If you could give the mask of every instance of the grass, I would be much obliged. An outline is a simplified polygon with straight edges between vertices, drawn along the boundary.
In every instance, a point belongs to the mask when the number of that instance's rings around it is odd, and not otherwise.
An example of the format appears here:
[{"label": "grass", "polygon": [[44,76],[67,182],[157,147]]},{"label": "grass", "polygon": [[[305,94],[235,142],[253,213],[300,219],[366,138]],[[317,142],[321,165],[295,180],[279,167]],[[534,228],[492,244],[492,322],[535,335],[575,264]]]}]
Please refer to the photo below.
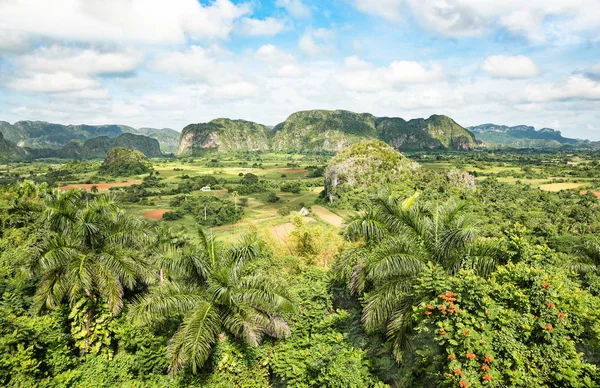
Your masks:
[{"label": "grass", "polygon": [[538,187],[542,190],[547,191],[557,192],[562,190],[573,189],[579,188],[585,185],[585,183],[571,183],[565,182],[567,183],[554,183],[541,185]]}]

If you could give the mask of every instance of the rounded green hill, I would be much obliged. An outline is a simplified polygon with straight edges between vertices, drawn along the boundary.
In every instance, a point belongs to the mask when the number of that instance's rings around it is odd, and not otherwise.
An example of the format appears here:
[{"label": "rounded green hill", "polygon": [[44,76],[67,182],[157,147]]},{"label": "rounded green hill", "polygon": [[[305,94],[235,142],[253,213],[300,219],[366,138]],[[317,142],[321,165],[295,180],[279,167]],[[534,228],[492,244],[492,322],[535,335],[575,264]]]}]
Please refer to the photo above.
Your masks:
[{"label": "rounded green hill", "polygon": [[382,141],[375,140],[358,143],[347,148],[338,154],[330,161],[324,174],[326,195],[331,203],[336,197],[351,189],[369,189],[393,182],[404,177],[409,177],[410,173],[418,168],[418,164],[403,155]]}]

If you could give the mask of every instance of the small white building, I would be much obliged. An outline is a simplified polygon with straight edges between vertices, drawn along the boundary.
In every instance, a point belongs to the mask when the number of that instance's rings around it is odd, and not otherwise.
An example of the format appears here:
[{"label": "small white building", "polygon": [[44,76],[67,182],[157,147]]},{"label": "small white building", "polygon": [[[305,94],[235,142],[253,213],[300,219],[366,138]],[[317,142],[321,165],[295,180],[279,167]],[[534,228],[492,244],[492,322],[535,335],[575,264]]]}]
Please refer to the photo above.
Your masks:
[{"label": "small white building", "polygon": [[204,186],[206,187],[202,187],[201,190],[201,191],[206,192],[207,192],[211,191],[211,187],[209,186]]},{"label": "small white building", "polygon": [[310,213],[310,211],[304,207],[299,211],[300,216],[307,217]]}]

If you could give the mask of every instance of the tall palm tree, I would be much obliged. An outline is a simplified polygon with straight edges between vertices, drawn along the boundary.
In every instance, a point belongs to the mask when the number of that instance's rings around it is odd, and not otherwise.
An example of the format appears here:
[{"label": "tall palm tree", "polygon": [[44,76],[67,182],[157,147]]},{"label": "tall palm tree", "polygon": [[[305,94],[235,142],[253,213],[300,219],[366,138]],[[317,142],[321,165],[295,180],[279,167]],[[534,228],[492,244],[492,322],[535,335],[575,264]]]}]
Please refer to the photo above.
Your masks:
[{"label": "tall palm tree", "polygon": [[[140,252],[148,238],[146,222],[140,218],[126,213],[118,208],[114,202],[106,195],[101,195],[89,200],[83,200],[81,192],[73,190],[61,193],[55,191],[48,196],[44,218],[48,222],[50,233],[46,238],[44,251],[37,268],[41,276],[36,295],[36,300],[40,308],[56,308],[67,300],[72,307],[84,298],[87,308],[86,335],[90,335],[90,326],[94,319],[97,307],[106,304],[113,315],[122,310],[124,290],[134,288],[139,281],[146,282],[150,281],[150,272]],[[86,353],[88,344],[86,339],[82,351]]]},{"label": "tall palm tree", "polygon": [[290,330],[281,314],[291,311],[292,305],[284,290],[248,270],[248,264],[261,254],[262,244],[255,236],[247,236],[238,244],[227,248],[215,241],[214,237],[208,236],[200,229],[198,246],[180,248],[179,254],[166,256],[160,266],[164,271],[164,281],[138,300],[131,312],[135,320],[141,323],[148,324],[169,316],[183,316],[183,320],[168,346],[169,370],[171,374],[177,373],[184,365],[189,365],[194,373],[206,362],[219,336],[224,333],[242,339],[252,346],[259,345],[265,334],[275,338],[287,338],[290,334]]},{"label": "tall palm tree", "polygon": [[470,268],[485,276],[491,273],[500,257],[498,246],[494,241],[478,239],[476,225],[462,214],[463,206],[451,200],[441,204],[423,204],[417,201],[417,194],[403,201],[388,191],[377,198],[370,209],[350,220],[344,232],[348,240],[360,240],[364,242],[363,253],[354,267],[349,286],[353,292],[364,296],[363,323],[368,331],[383,330],[392,344],[395,356],[400,360],[413,326],[411,308],[421,302],[413,289],[414,283],[429,263],[443,267],[451,275],[463,268]]}]

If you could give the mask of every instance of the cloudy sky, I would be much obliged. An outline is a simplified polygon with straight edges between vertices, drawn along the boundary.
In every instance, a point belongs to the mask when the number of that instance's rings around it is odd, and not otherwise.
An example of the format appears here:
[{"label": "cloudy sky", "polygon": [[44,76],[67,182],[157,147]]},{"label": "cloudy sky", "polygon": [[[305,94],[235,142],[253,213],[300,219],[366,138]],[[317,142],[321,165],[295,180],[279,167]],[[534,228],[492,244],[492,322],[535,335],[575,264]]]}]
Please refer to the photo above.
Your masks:
[{"label": "cloudy sky", "polygon": [[0,0],[0,121],[41,120],[63,123],[118,123],[136,126],[169,127],[179,130],[190,122],[203,122],[218,117],[242,118],[272,125],[284,120],[293,111],[308,109],[343,109],[404,118],[425,117],[435,113],[448,115],[464,126],[490,122],[511,125],[523,124],[560,129],[567,136],[600,140],[600,0],[250,0],[246,1],[228,0]]}]

